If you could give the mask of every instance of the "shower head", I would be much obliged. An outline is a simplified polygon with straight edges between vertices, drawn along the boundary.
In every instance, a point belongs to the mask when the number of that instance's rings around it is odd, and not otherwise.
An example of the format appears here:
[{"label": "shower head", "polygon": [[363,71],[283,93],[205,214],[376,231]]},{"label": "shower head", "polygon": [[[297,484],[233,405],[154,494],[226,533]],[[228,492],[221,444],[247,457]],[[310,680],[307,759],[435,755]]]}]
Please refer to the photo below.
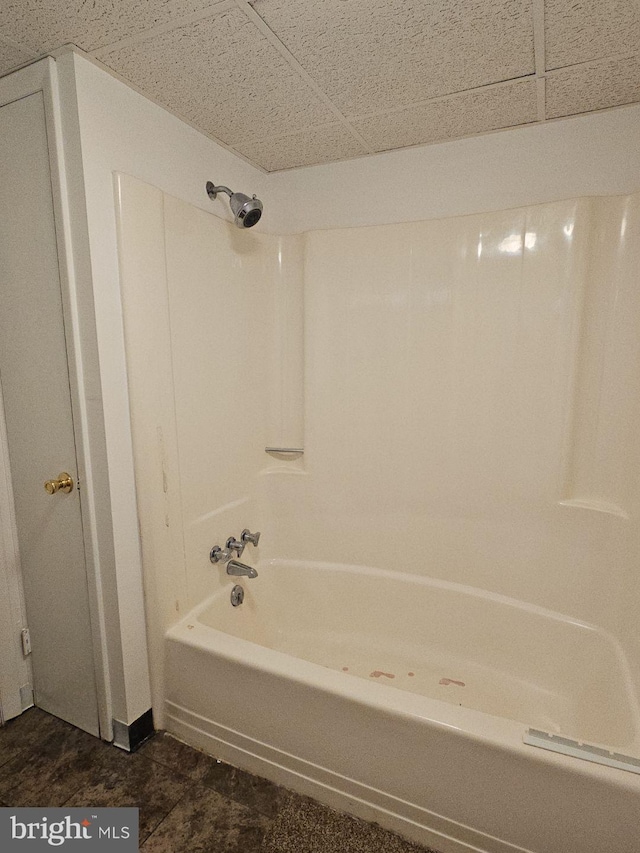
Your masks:
[{"label": "shower head", "polygon": [[241,228],[249,228],[255,225],[261,217],[263,209],[262,202],[254,195],[250,197],[242,193],[233,193],[227,186],[215,186],[210,180],[206,184],[206,192],[211,199],[214,200],[219,192],[226,193],[230,198],[230,205],[234,218],[234,223]]}]

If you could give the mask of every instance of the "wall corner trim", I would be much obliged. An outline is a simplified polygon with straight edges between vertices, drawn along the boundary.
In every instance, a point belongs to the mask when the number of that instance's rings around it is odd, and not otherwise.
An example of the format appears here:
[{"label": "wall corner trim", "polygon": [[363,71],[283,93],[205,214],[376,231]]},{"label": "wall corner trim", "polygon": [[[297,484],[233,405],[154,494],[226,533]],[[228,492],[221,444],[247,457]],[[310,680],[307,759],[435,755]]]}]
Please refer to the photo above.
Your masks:
[{"label": "wall corner trim", "polygon": [[128,752],[134,752],[147,740],[152,737],[155,732],[154,726],[152,709],[150,708],[134,721],[130,725],[115,719],[113,721],[113,732],[114,734],[113,745]]}]

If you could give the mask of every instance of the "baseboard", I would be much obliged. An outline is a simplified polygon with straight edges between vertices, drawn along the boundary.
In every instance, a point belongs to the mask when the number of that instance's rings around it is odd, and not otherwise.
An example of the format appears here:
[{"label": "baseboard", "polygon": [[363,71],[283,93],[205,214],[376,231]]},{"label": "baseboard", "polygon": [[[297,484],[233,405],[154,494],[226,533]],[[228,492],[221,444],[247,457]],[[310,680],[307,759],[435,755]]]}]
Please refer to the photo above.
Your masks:
[{"label": "baseboard", "polygon": [[200,749],[226,762],[318,800],[335,809],[378,824],[424,846],[433,848],[441,853],[530,853],[534,852],[485,834],[422,808],[319,766],[237,732],[167,701],[165,705],[166,727],[169,732],[190,745]]}]

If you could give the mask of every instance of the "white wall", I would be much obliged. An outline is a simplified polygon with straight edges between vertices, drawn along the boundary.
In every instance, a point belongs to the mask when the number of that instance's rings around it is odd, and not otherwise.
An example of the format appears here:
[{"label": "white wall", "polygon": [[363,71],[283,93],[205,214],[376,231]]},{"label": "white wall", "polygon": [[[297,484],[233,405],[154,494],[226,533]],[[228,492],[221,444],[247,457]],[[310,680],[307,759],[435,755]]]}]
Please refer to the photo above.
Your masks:
[{"label": "white wall", "polygon": [[640,104],[614,110],[497,132],[456,141],[375,155],[344,162],[298,169],[272,175],[278,193],[291,202],[280,206],[283,214],[280,227],[289,232],[413,221],[504,209],[584,196],[626,193],[640,190]]}]

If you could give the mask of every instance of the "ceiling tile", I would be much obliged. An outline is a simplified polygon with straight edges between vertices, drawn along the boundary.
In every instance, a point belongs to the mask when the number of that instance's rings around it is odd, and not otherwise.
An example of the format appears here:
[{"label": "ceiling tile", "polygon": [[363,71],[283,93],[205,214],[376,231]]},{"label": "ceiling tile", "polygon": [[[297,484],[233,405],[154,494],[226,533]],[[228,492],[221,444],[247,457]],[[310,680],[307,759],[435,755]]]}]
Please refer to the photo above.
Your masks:
[{"label": "ceiling tile", "polygon": [[268,171],[273,171],[346,159],[363,155],[369,153],[342,124],[336,124],[283,137],[267,137],[254,135],[236,147],[238,151]]},{"label": "ceiling tile", "polygon": [[636,0],[580,0],[574,3],[563,0],[545,0],[545,47],[546,69],[552,69],[611,56],[640,51],[640,3]]},{"label": "ceiling tile", "polygon": [[33,54],[19,48],[2,40],[0,35],[0,74],[3,74],[27,62],[33,58]]},{"label": "ceiling tile", "polygon": [[561,117],[640,101],[640,56],[636,56],[620,59],[609,59],[575,66],[548,73],[546,79],[546,118]]},{"label": "ceiling tile", "polygon": [[355,128],[379,151],[458,138],[470,135],[537,121],[536,81],[532,79],[463,93],[420,105],[414,105],[402,110],[352,121]]},{"label": "ceiling tile", "polygon": [[533,73],[534,67],[532,0],[357,0],[254,0],[253,7],[336,106],[347,115],[368,113]]},{"label": "ceiling tile", "polygon": [[232,10],[139,42],[134,45],[96,53],[99,59],[146,94],[206,132],[233,146],[247,137],[295,132],[314,125],[330,123],[336,117],[296,73],[281,55],[240,10]]},{"label": "ceiling tile", "polygon": [[67,43],[72,43],[88,51],[136,34],[142,31],[213,6],[218,0],[140,0],[91,0],[4,0],[0,5],[0,31],[19,43],[28,45],[36,52],[43,53]]}]

